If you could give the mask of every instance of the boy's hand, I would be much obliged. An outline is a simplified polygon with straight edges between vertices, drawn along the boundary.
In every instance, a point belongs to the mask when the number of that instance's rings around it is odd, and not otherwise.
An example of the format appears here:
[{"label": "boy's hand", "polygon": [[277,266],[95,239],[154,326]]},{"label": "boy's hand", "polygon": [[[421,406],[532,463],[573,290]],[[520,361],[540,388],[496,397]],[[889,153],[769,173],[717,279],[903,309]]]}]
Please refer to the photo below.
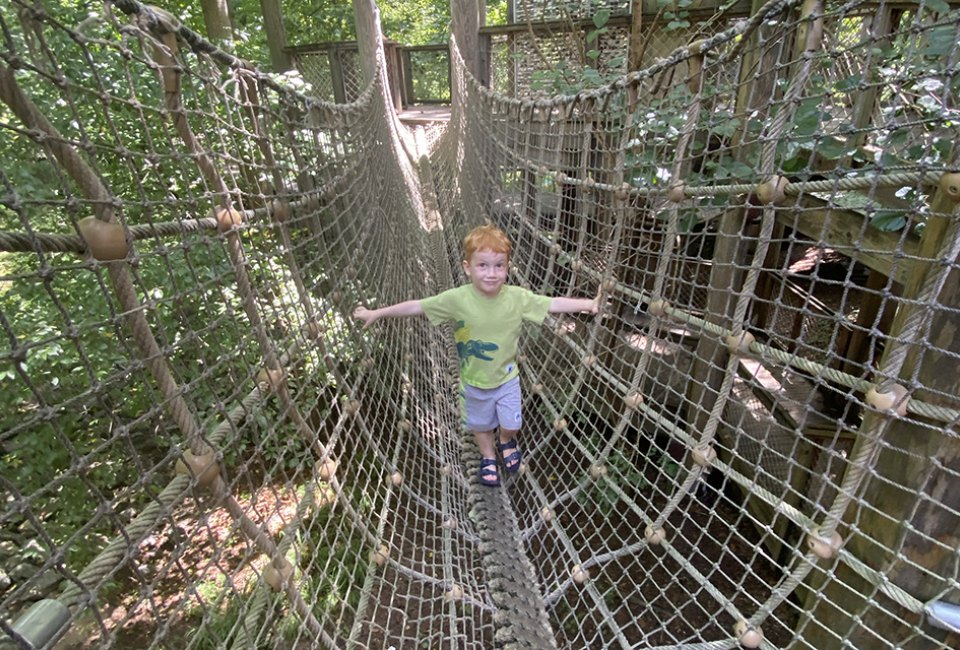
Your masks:
[{"label": "boy's hand", "polygon": [[366,308],[362,306],[358,306],[353,313],[353,317],[362,320],[364,323],[363,330],[367,329],[370,325],[378,319],[378,318],[374,311]]},{"label": "boy's hand", "polygon": [[591,304],[590,308],[588,309],[589,313],[595,314],[599,312],[600,305],[604,298],[604,292],[602,286],[598,286],[598,290],[596,295]]}]

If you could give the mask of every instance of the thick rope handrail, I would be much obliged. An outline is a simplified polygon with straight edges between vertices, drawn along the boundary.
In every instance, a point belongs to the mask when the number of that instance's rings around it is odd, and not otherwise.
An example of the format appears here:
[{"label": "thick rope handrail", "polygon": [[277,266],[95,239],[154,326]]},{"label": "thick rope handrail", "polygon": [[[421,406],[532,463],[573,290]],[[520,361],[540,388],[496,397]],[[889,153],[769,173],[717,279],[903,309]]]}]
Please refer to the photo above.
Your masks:
[{"label": "thick rope handrail", "polygon": [[[88,252],[87,243],[79,236],[37,232],[27,233],[0,231],[0,252],[33,252],[39,249],[45,252],[70,252],[80,254]],[[181,221],[129,226],[130,239],[135,241],[217,229],[217,221],[213,218],[202,218]]]},{"label": "thick rope handrail", "polygon": [[[517,154],[503,142],[493,139],[493,143],[519,166],[527,170],[553,179],[559,183],[614,194],[625,194],[631,197],[656,198],[675,198],[680,191],[683,199],[718,197],[755,193],[762,183],[719,183],[707,185],[691,185],[681,182],[664,186],[637,186],[630,183],[615,184],[574,177],[561,170],[550,168]],[[897,188],[920,185],[931,188],[936,187],[948,166],[944,165],[940,171],[904,172],[891,171],[867,176],[857,176],[857,170],[847,170],[844,175],[826,180],[800,181],[783,178],[781,189],[788,196],[846,191],[869,190],[883,188]]]},{"label": "thick rope handrail", "polygon": [[475,92],[505,106],[510,106],[523,111],[542,110],[549,111],[583,100],[602,101],[615,93],[639,86],[642,82],[648,80],[687,59],[718,48],[720,44],[735,42],[737,38],[754,29],[772,16],[779,14],[800,4],[803,0],[769,0],[751,16],[750,20],[739,23],[713,36],[675,49],[665,57],[659,59],[653,64],[641,70],[630,72],[623,76],[598,88],[579,92],[572,95],[557,95],[549,99],[507,98],[478,82],[462,63],[462,58],[455,59],[458,67],[464,68],[464,75]]}]

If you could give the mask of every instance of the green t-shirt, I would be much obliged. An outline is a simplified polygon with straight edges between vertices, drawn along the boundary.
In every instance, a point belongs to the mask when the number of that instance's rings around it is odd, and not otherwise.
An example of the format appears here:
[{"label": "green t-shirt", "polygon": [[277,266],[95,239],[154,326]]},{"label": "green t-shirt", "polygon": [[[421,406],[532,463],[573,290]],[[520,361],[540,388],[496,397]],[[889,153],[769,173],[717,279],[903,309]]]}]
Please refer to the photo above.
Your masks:
[{"label": "green t-shirt", "polygon": [[545,320],[552,299],[513,285],[504,285],[496,297],[490,298],[483,295],[471,283],[421,300],[421,305],[430,322],[436,325],[449,321],[454,322],[454,336],[461,364],[461,379],[463,383],[480,388],[496,388],[519,374],[516,362],[517,347],[523,321],[528,320],[539,324]]}]

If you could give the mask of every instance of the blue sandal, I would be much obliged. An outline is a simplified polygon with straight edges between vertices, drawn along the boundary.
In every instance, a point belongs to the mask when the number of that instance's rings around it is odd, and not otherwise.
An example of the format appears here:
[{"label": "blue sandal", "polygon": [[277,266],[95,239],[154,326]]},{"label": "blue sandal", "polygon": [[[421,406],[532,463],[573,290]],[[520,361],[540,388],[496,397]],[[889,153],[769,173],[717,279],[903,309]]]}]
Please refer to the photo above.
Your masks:
[{"label": "blue sandal", "polygon": [[[515,437],[513,440],[503,444],[497,444],[497,448],[503,456],[503,460],[505,469],[508,474],[513,474],[518,472],[520,468],[522,459],[522,452],[517,449],[517,441]],[[505,453],[513,449],[511,453]]]},{"label": "blue sandal", "polygon": [[497,459],[481,458],[478,474],[479,480],[482,486],[495,487],[500,486],[500,482],[497,470]]}]

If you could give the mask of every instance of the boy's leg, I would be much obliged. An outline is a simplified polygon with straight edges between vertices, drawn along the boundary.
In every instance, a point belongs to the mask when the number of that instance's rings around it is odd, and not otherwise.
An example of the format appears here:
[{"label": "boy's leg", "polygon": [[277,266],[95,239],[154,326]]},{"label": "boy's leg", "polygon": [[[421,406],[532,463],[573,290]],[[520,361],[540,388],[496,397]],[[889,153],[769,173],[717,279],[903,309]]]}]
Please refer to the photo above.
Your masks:
[{"label": "boy's leg", "polygon": [[522,454],[518,447],[516,438],[519,430],[522,425],[522,395],[519,377],[516,377],[500,387],[497,404],[497,416],[500,426],[500,441],[498,448],[503,458],[505,470],[511,474],[519,471],[522,458]]},{"label": "boy's leg", "polygon": [[482,484],[493,487],[500,485],[496,460],[497,456],[495,438],[493,430],[497,424],[496,398],[492,391],[465,385],[463,389],[465,422],[467,429],[473,432],[481,457],[479,472],[479,478]]},{"label": "boy's leg", "polygon": [[474,431],[475,440],[481,455],[481,460],[479,476],[481,483],[494,487],[499,485],[499,474],[496,460],[495,439],[495,435],[493,431]]},{"label": "boy's leg", "polygon": [[520,430],[514,429],[506,429],[500,428],[500,442],[498,446],[503,455],[504,465],[507,471],[511,473],[517,471],[522,457],[515,442],[518,434]]},{"label": "boy's leg", "polygon": [[496,458],[495,443],[495,435],[493,431],[474,431],[474,436],[482,458]]}]

